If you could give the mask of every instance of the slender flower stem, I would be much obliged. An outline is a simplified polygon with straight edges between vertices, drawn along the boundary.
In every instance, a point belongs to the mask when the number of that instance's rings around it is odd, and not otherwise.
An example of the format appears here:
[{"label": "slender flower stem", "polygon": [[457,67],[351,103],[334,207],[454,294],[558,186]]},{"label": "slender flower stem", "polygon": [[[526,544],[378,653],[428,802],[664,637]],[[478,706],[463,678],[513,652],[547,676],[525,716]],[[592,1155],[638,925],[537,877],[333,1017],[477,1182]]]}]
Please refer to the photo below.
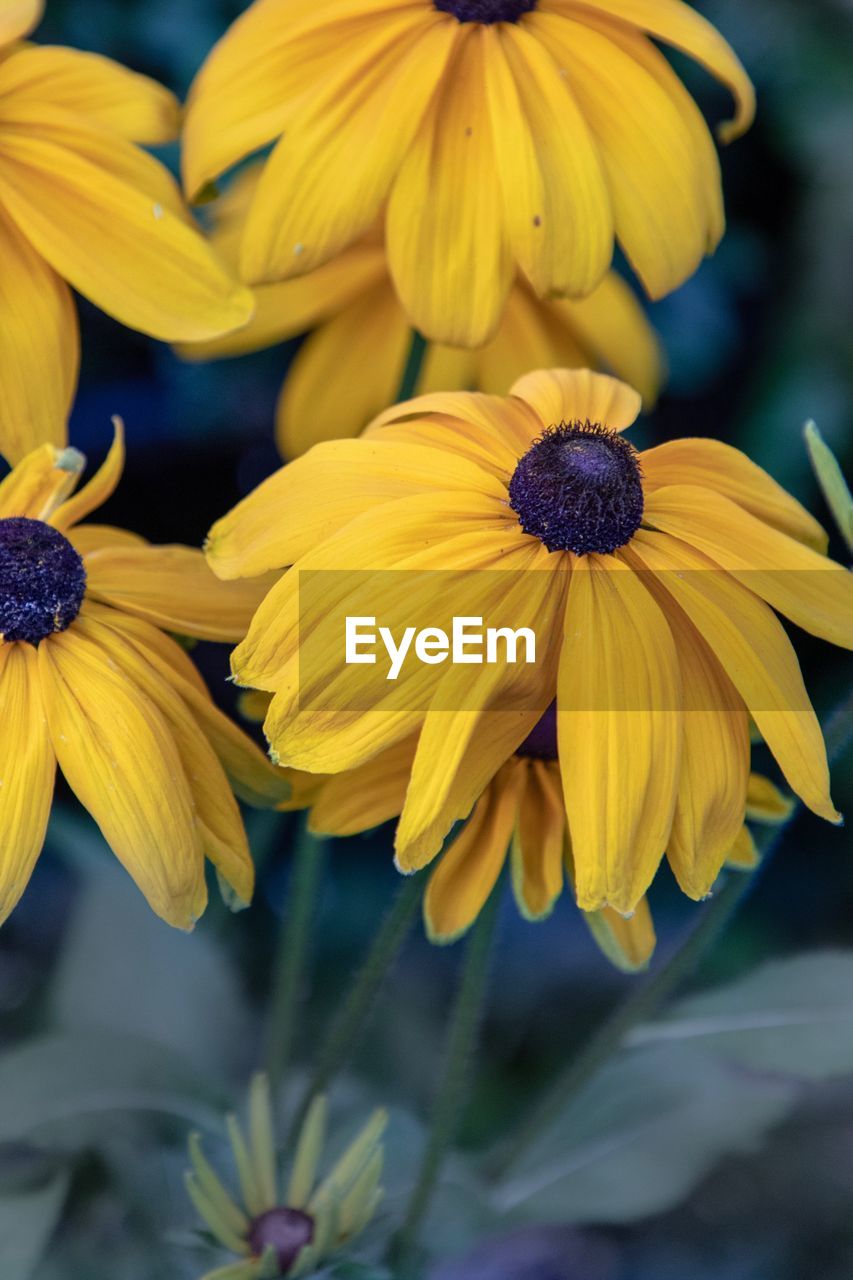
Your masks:
[{"label": "slender flower stem", "polygon": [[461,982],[448,1029],[444,1070],[434,1105],[431,1130],[415,1187],[410,1199],[403,1224],[391,1247],[396,1276],[404,1278],[412,1273],[418,1247],[419,1234],[429,1208],[447,1152],[455,1137],[468,1089],[468,1077],[486,994],[491,952],[501,895],[499,882],[479,916],[468,945]]},{"label": "slender flower stem", "polygon": [[416,330],[412,330],[411,343],[402,377],[396,397],[397,404],[406,401],[414,397],[417,392],[417,388],[428,346],[426,339]]},{"label": "slender flower stem", "polygon": [[292,1131],[298,1131],[313,1097],[324,1089],[353,1053],[380,989],[405,942],[423,895],[423,876],[411,876],[405,878],[397,891],[397,895],[370,947],[362,966],[333,1017],[320,1047],[310,1081],[294,1119]]},{"label": "slender flower stem", "polygon": [[296,840],[287,912],[282,922],[279,946],[274,968],[265,1061],[274,1098],[288,1065],[292,1051],[312,922],[320,882],[325,850],[324,843],[309,833],[306,822]]},{"label": "slender flower stem", "polygon": [[[741,872],[732,872],[721,889],[711,900],[699,921],[682,944],[659,970],[640,986],[601,1024],[521,1125],[515,1135],[492,1163],[490,1171],[495,1180],[501,1180],[540,1137],[549,1130],[582,1089],[623,1043],[629,1031],[655,1013],[695,970],[706,953],[722,934],[753,887],[756,876]],[[853,695],[853,691],[836,708],[827,722],[825,734],[828,756],[831,761],[841,755],[853,739]],[[792,819],[803,807],[798,804],[785,824],[760,832],[756,840],[762,860],[766,864],[790,828]]]}]

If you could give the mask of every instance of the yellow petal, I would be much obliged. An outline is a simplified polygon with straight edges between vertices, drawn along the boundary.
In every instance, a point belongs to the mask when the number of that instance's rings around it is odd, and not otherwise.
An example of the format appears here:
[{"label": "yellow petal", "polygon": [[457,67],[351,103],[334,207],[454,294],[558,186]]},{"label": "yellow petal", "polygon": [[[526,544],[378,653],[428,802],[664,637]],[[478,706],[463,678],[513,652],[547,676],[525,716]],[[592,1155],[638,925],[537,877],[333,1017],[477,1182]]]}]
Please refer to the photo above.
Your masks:
[{"label": "yellow petal", "polygon": [[[679,0],[583,0],[583,6],[615,19],[621,24],[632,24],[658,39],[682,51],[697,61],[730,90],[737,106],[734,120],[719,129],[720,136],[727,142],[746,131],[752,122],[755,111],[755,96],[753,86],[742,65],[729,45],[715,28],[692,7]],[[577,13],[576,0],[552,0],[555,8]]]},{"label": "yellow petal", "polygon": [[53,796],[55,763],[40,693],[36,650],[27,644],[0,644],[0,719],[4,728],[0,737],[0,897],[0,924],[11,914],[26,887],[43,844]]},{"label": "yellow petal", "polygon": [[85,457],[74,448],[61,449],[45,444],[29,453],[0,483],[0,515],[5,518],[15,516],[47,521],[62,501],[73,489],[85,465]]},{"label": "yellow petal", "polygon": [[196,809],[203,849],[243,905],[250,903],[254,888],[254,869],[241,817],[223,769],[202,728],[181,696],[177,682],[159,672],[142,652],[113,629],[100,623],[96,617],[81,614],[75,625],[75,635],[83,635],[101,652],[104,664],[120,670],[138,691],[156,707],[172,734]]},{"label": "yellow petal", "polygon": [[511,849],[512,878],[516,901],[523,916],[530,920],[540,919],[550,914],[563,888],[564,878],[563,854],[567,826],[559,770],[537,760],[522,761],[525,779],[520,795],[517,822]]},{"label": "yellow petal", "polygon": [[45,0],[5,0],[0,10],[0,46],[5,45],[28,34],[41,21]]},{"label": "yellow petal", "polygon": [[86,563],[89,593],[96,599],[150,621],[167,630],[201,639],[220,641],[237,641],[243,638],[255,611],[270,585],[268,581],[244,580],[226,583],[217,579],[208,566],[201,551],[180,545],[146,546],[110,546],[89,555]]},{"label": "yellow petal", "polygon": [[558,747],[574,860],[578,905],[587,912],[610,906],[624,915],[633,912],[654,876],[669,839],[678,784],[681,743],[681,693],[677,651],[665,617],[637,575],[616,558],[590,555],[578,560],[572,574],[558,684]]},{"label": "yellow petal", "polygon": [[608,960],[623,972],[632,973],[641,972],[648,967],[656,945],[656,935],[647,899],[643,897],[630,917],[624,917],[609,907],[597,912],[582,912],[583,918],[595,941]]},{"label": "yellow petal", "polygon": [[681,438],[642,452],[644,488],[647,492],[670,485],[698,485],[728,498],[765,523],[821,553],[826,553],[828,541],[826,532],[804,507],[763,470],[738,450],[720,441],[707,438]]},{"label": "yellow petal", "polygon": [[416,743],[413,738],[396,744],[359,767],[330,777],[323,783],[313,804],[310,819],[310,829],[318,833],[345,836],[369,830],[400,814],[403,806]]},{"label": "yellow petal", "polygon": [[174,739],[160,712],[128,678],[114,669],[92,643],[73,628],[39,645],[38,658],[50,734],[59,765],[73,791],[98,824],[106,840],[159,916],[176,927],[191,928],[206,906],[203,854],[192,798]]},{"label": "yellow petal", "polygon": [[131,141],[151,146],[174,140],[179,128],[179,105],[173,94],[150,78],[140,75],[101,55],[63,47],[27,45],[18,49],[4,61],[0,75],[0,92],[14,94],[17,101],[46,102],[84,117],[117,132]]},{"label": "yellow petal", "polygon": [[452,842],[439,861],[429,880],[424,901],[424,917],[427,934],[432,942],[442,944],[453,942],[472,925],[491,894],[504,864],[517,814],[518,798],[524,775],[517,762],[512,762],[494,781],[479,801],[461,834]]},{"label": "yellow petal", "polygon": [[83,558],[106,548],[118,546],[125,547],[138,547],[146,545],[145,540],[139,536],[128,531],[111,526],[90,524],[76,527],[65,534]]},{"label": "yellow petal", "polygon": [[522,400],[502,396],[465,392],[430,392],[385,410],[365,430],[362,437],[425,445],[444,453],[452,453],[472,461],[506,485],[519,459],[541,433],[541,422],[529,405]]},{"label": "yellow petal", "polygon": [[487,344],[473,353],[477,372],[471,383],[484,391],[494,394],[505,395],[513,384],[531,369],[563,368],[580,368],[595,363],[582,349],[575,334],[556,314],[555,305],[570,306],[570,303],[552,304],[540,300],[524,285],[517,283],[508,298],[498,330]]},{"label": "yellow petal", "polygon": [[651,297],[665,296],[694,273],[709,247],[709,224],[705,203],[705,177],[700,167],[705,155],[697,150],[691,133],[675,103],[651,73],[606,36],[580,21],[569,21],[565,14],[537,13],[531,25],[565,74],[598,146],[611,194],[616,235]]},{"label": "yellow petal", "polygon": [[293,563],[354,518],[380,504],[421,493],[485,492],[505,497],[505,490],[474,464],[425,446],[381,442],[381,437],[369,440],[328,442],[315,446],[310,452],[277,471],[212,527],[205,550],[214,573],[222,577],[253,576]]},{"label": "yellow petal", "polygon": [[610,265],[613,249],[613,221],[610,198],[598,153],[568,82],[543,45],[521,25],[500,24],[484,29],[484,68],[493,133],[494,154],[500,179],[507,227],[518,265],[538,294],[584,295],[597,285]]},{"label": "yellow petal", "polygon": [[822,734],[804,686],[795,653],[785,631],[770,609],[732,577],[719,571],[705,556],[664,533],[638,530],[630,548],[657,577],[708,643],[746,704],[758,728],[793,790],[811,810],[830,821],[840,821],[829,796],[829,774]]},{"label": "yellow petal", "polygon": [[681,539],[700,551],[804,630],[847,649],[853,648],[853,575],[841,566],[768,525],[727,498],[699,486],[675,485],[652,492],[646,500],[644,522]]},{"label": "yellow petal", "polygon": [[278,447],[285,458],[297,457],[319,442],[358,435],[365,425],[393,399],[404,369],[411,339],[410,325],[386,278],[313,333],[300,348],[287,375],[277,409],[276,431]]},{"label": "yellow petal", "polygon": [[94,303],[129,326],[168,341],[202,340],[247,323],[253,308],[252,296],[226,273],[198,231],[176,212],[177,194],[161,164],[118,136],[85,124],[80,117],[41,105],[15,103],[14,112],[5,104],[0,131],[0,200],[31,242],[58,273]]},{"label": "yellow petal", "polygon": [[139,649],[149,664],[172,685],[191,710],[205,733],[225,771],[231,786],[239,798],[256,807],[272,808],[289,799],[291,787],[282,770],[275,768],[251,739],[215,705],[197,669],[180,645],[147,622],[94,603],[87,603],[87,609],[93,617]]},{"label": "yellow petal", "polygon": [[729,853],[727,865],[737,870],[750,871],[755,869],[760,863],[760,859],[754,839],[748,828],[744,825],[741,829]]},{"label": "yellow petal", "polygon": [[[667,852],[668,860],[683,892],[698,901],[708,895],[743,822],[750,758],[748,719],[745,705],[709,646],[681,610],[672,606],[671,599],[665,592],[655,595],[663,609],[677,646],[683,697],[683,739],[679,788]],[[622,555],[642,571],[645,565],[626,548]]]},{"label": "yellow petal", "polygon": [[411,8],[389,13],[370,39],[342,58],[339,73],[317,87],[291,121],[264,168],[247,220],[241,255],[241,274],[254,284],[301,274],[317,267],[365,233],[375,221],[440,78],[454,38],[453,24]]},{"label": "yellow petal", "polygon": [[489,35],[478,24],[461,25],[452,61],[401,167],[388,203],[387,244],[390,269],[400,296],[415,326],[428,338],[451,345],[478,346],[494,333],[513,280],[513,265],[496,165],[485,82]]},{"label": "yellow petal", "polygon": [[791,815],[795,806],[793,799],[784,793],[767,778],[757,773],[751,773],[749,780],[746,803],[746,814],[749,819],[769,824],[785,823]]},{"label": "yellow petal", "polygon": [[30,244],[0,207],[0,327],[3,337],[0,346],[0,453],[13,464],[43,442],[62,447],[66,439],[66,423],[76,386],[79,362],[79,335],[76,311],[67,286]]},{"label": "yellow petal", "polygon": [[635,390],[614,378],[584,369],[571,370],[555,369],[527,373],[512,386],[510,394],[523,400],[534,409],[543,427],[576,421],[596,423],[617,431],[630,427],[636,419],[642,407],[641,398]]},{"label": "yellow petal", "polygon": [[52,513],[50,522],[57,528],[67,530],[106,502],[115,491],[123,474],[125,455],[123,422],[116,416],[113,420],[114,435],[112,443],[103,464],[81,490],[57,506]]}]

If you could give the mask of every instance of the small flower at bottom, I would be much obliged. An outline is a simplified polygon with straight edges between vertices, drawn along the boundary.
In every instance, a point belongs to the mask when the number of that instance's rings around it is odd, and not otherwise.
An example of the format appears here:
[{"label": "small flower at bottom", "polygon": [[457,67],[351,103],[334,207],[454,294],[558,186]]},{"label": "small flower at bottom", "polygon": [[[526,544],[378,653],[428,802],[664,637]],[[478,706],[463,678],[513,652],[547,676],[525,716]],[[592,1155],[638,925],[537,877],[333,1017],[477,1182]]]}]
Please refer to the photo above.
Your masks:
[{"label": "small flower at bottom", "polygon": [[260,1074],[253,1079],[249,1092],[248,1137],[234,1114],[227,1118],[227,1129],[240,1190],[238,1198],[231,1195],[205,1157],[198,1134],[190,1137],[189,1150],[192,1169],[186,1176],[187,1190],[200,1216],[223,1248],[238,1256],[238,1261],[208,1273],[202,1280],[272,1280],[277,1277],[306,1275],[355,1239],[370,1222],[383,1195],[380,1184],[383,1162],[382,1137],[388,1120],[384,1111],[376,1111],[324,1178],[317,1178],[327,1131],[327,1105],[324,1096],[313,1100],[299,1132],[287,1182],[281,1181],[276,1150],[276,1135],[267,1077]]},{"label": "small flower at bottom", "polygon": [[225,896],[232,906],[246,905],[253,894],[254,872],[242,821],[232,790],[250,802],[273,807],[288,795],[288,783],[244,733],[216,708],[194,664],[168,632],[220,641],[236,640],[243,633],[259,595],[252,583],[224,591],[209,570],[200,551],[182,546],[155,547],[123,529],[78,523],[110,497],[120,478],[124,455],[120,423],[104,466],[80,492],[73,493],[86,459],[77,451],[44,445],[24,458],[0,483],[0,920],[5,920],[24,892],[43,844],[58,765],[78,799],[94,817],[109,845],[160,916],[177,927],[191,928],[206,905],[205,857],[216,867]]}]

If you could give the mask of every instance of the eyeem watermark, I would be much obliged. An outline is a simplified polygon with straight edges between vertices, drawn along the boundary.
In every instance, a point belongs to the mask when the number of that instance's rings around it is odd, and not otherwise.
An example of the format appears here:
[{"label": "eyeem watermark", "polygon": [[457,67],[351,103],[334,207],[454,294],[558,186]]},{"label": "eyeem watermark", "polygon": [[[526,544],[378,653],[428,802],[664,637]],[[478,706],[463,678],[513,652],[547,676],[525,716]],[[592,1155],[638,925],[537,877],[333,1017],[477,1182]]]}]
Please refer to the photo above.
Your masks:
[{"label": "eyeem watermark", "polygon": [[387,680],[397,680],[410,653],[420,664],[435,665],[448,661],[455,665],[514,665],[520,661],[533,666],[536,662],[536,635],[531,627],[484,627],[484,617],[468,615],[452,617],[450,633],[439,627],[404,627],[398,642],[389,626],[377,626],[376,616],[347,616],[345,620],[345,664],[350,665],[375,665],[378,660],[377,649],[383,647],[388,660]]}]

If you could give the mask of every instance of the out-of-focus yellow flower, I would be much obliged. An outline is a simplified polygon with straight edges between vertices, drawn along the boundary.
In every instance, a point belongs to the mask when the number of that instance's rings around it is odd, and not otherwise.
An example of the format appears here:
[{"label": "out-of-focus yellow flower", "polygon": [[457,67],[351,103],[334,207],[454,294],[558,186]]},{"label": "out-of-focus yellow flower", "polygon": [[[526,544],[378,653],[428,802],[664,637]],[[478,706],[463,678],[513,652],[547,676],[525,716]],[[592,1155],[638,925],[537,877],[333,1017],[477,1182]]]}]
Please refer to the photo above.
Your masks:
[{"label": "out-of-focus yellow flower", "polygon": [[158,84],[100,56],[66,48],[32,45],[23,40],[41,18],[42,0],[5,0],[0,13],[0,420],[0,452],[15,462],[40,443],[62,444],[80,359],[77,319],[69,285],[124,324],[167,341],[203,340],[245,324],[252,312],[252,297],[226,270],[190,220],[177,187],[164,166],[135,145],[165,143],[178,133],[179,109],[175,98]]},{"label": "out-of-focus yellow flower", "polygon": [[[825,556],[826,534],[800,504],[737,450],[711,439],[680,439],[638,454],[623,436],[641,406],[637,392],[605,375],[559,370],[527,374],[506,398],[460,393],[432,394],[389,409],[357,440],[319,445],[272,476],[212,528],[207,547],[210,564],[225,579],[294,566],[273,586],[231,662],[237,683],[274,693],[264,728],[278,763],[315,773],[341,773],[416,733],[417,747],[396,840],[398,866],[408,873],[431,861],[453,823],[468,815],[487,783],[523,742],[556,696],[560,769],[573,852],[577,899],[582,910],[633,912],[650,883],[665,850],[684,893],[699,899],[708,892],[743,825],[749,773],[749,712],[793,790],[814,812],[835,823],[824,742],[791,644],[773,609],[804,629],[844,648],[853,646],[853,578]],[[349,614],[380,613],[391,630],[416,614],[420,603],[399,572],[475,585],[440,604],[453,612],[524,620],[537,637],[536,666],[526,668],[523,705],[512,701],[523,668],[500,661],[478,667],[411,663],[374,704],[345,702],[344,641],[315,646],[305,664],[299,584],[316,571],[335,570],[334,610]],[[364,573],[392,572],[375,608],[365,609]]]},{"label": "out-of-focus yellow flower", "polygon": [[458,346],[480,346],[494,334],[519,271],[539,296],[585,296],[599,284],[610,266],[616,237],[651,296],[659,297],[681,284],[717,244],[725,227],[717,155],[703,117],[653,39],[687,53],[730,89],[737,103],[734,120],[720,131],[726,140],[748,128],[755,110],[752,85],[732,50],[709,22],[679,0],[378,0],[256,0],[215,46],[191,90],[185,132],[184,177],[192,198],[243,157],[275,141],[250,211],[242,244],[242,274],[254,284],[311,272],[364,235],[384,210],[390,271],[411,322],[430,339]]},{"label": "out-of-focus yellow flower", "polygon": [[382,1136],[388,1119],[383,1111],[376,1112],[321,1182],[317,1177],[326,1136],[327,1108],[324,1096],[316,1098],[309,1109],[299,1134],[287,1184],[281,1184],[276,1153],[276,1134],[266,1076],[255,1076],[249,1092],[249,1126],[247,1138],[235,1116],[228,1116],[227,1126],[240,1188],[240,1202],[229,1193],[202,1152],[199,1135],[192,1135],[189,1146],[192,1171],[187,1174],[187,1189],[198,1212],[224,1249],[238,1256],[238,1260],[208,1273],[202,1280],[271,1280],[275,1277],[297,1277],[315,1269],[359,1235],[373,1216],[383,1194],[380,1184],[383,1162]]},{"label": "out-of-focus yellow flower", "polygon": [[231,788],[248,801],[272,807],[286,797],[289,785],[248,737],[216,708],[194,665],[168,632],[229,642],[242,636],[260,594],[253,583],[224,586],[213,577],[199,551],[181,546],[153,546],[123,529],[78,523],[113,493],[124,465],[121,426],[105,464],[81,491],[72,493],[86,460],[75,450],[44,445],[31,453],[0,482],[0,919],[8,917],[25,889],[42,846],[50,811],[57,765],[155,911],[171,924],[189,929],[206,907],[205,856],[215,865],[230,905],[245,905],[252,897],[254,874],[243,825]]},{"label": "out-of-focus yellow flower", "polygon": [[[255,288],[256,312],[248,326],[207,344],[181,346],[181,355],[192,360],[238,356],[317,329],[302,345],[288,371],[277,405],[277,439],[282,456],[292,459],[321,441],[353,436],[394,399],[404,372],[411,344],[411,326],[390,279],[381,234],[376,230],[308,276]],[[656,400],[662,377],[662,355],[658,340],[631,288],[613,272],[585,299],[540,300],[520,278],[508,296],[498,331],[484,347],[474,350],[430,344],[415,389],[418,393],[471,388],[502,395],[528,369],[540,367],[600,367],[637,386],[647,407]],[[215,209],[212,243],[228,264],[237,268],[242,230],[260,170],[253,168],[240,175]]]}]

